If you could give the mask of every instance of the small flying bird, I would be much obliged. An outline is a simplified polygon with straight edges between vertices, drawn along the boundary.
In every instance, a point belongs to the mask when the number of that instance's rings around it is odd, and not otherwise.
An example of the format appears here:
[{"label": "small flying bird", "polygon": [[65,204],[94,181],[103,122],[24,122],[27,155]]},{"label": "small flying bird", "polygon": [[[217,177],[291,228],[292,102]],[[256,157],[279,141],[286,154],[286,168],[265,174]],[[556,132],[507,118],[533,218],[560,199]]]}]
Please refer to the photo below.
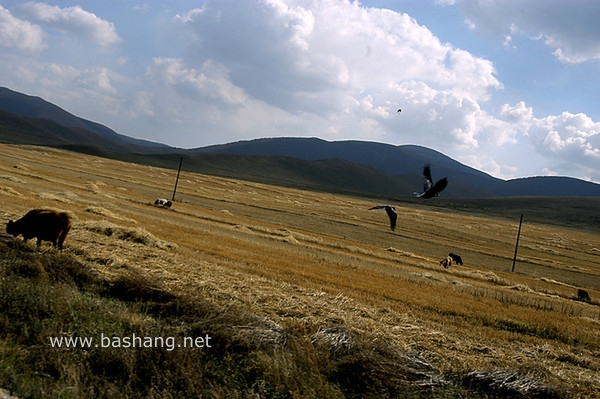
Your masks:
[{"label": "small flying bird", "polygon": [[386,204],[383,205],[375,206],[369,209],[369,210],[380,209],[384,209],[386,212],[389,218],[390,222],[390,227],[392,231],[395,230],[397,217],[397,213],[394,207]]},{"label": "small flying bird", "polygon": [[434,183],[432,178],[429,164],[425,164],[423,171],[423,174],[425,178],[424,187],[423,193],[415,193],[416,197],[421,197],[427,199],[432,198],[436,196],[445,189],[448,183],[446,176]]},{"label": "small flying bird", "polygon": [[401,113],[401,109],[399,109],[398,108],[397,113]]}]

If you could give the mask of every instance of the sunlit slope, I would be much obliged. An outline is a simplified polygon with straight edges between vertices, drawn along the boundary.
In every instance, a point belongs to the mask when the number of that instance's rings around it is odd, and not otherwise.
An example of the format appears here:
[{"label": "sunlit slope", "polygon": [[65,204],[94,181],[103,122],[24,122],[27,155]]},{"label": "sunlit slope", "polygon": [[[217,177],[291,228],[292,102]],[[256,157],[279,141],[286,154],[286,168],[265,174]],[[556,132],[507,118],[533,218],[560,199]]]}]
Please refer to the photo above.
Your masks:
[{"label": "sunlit slope", "polygon": [[[170,210],[151,205],[157,197],[171,197],[177,171],[132,164],[50,149],[1,145],[0,150],[0,213],[5,220],[18,218],[33,207],[43,206],[67,210],[74,218],[74,227],[65,243],[65,252],[75,255],[107,275],[116,275],[136,266],[173,291],[196,295],[221,304],[234,303],[279,323],[344,324],[363,332],[376,332],[382,338],[426,356],[444,371],[529,364],[539,366],[564,382],[579,382],[591,390],[600,388],[597,378],[599,345],[600,235],[592,230],[528,223],[523,226],[515,273],[510,273],[519,217],[487,216],[472,203],[469,209],[451,210],[432,202],[394,203],[399,214],[396,231],[390,231],[386,213],[368,209],[382,200],[320,193],[183,172],[180,178],[175,202]],[[165,249],[149,251],[97,233],[94,226],[100,222],[149,232]],[[437,263],[451,251],[461,255],[466,264],[444,269]],[[586,289],[592,298],[592,304],[576,300],[578,287]]]}]

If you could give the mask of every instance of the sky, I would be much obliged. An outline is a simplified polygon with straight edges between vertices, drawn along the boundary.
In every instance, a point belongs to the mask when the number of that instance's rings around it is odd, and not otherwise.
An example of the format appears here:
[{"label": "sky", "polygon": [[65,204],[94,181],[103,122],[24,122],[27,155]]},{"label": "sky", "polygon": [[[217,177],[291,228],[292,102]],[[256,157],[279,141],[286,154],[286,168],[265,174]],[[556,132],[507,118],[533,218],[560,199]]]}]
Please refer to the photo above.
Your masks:
[{"label": "sky", "polygon": [[78,116],[103,124],[119,133],[186,149],[266,137],[318,137],[329,141],[358,140],[381,142],[395,145],[414,144],[433,148],[465,164],[503,179],[556,174],[600,183],[600,6],[597,0],[366,0],[198,0],[14,1],[0,0],[0,86],[43,98]]}]

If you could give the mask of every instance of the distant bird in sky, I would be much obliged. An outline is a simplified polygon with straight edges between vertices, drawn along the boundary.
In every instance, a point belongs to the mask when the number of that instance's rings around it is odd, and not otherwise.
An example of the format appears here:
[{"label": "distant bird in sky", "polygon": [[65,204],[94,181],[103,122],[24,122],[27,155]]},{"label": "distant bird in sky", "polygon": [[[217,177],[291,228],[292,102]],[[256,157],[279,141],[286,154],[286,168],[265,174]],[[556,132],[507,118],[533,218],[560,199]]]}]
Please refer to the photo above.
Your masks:
[{"label": "distant bird in sky", "polygon": [[369,210],[380,209],[384,209],[386,212],[389,218],[390,222],[390,227],[392,231],[395,230],[397,217],[397,213],[394,207],[386,204],[383,205],[375,206],[369,209]]},{"label": "distant bird in sky", "polygon": [[426,164],[423,169],[423,173],[425,180],[423,193],[415,193],[416,197],[421,197],[427,199],[432,198],[436,196],[445,189],[448,183],[446,176],[434,183],[432,178],[429,164]]},{"label": "distant bird in sky", "polygon": [[401,113],[401,109],[399,109],[398,108],[397,113]]}]

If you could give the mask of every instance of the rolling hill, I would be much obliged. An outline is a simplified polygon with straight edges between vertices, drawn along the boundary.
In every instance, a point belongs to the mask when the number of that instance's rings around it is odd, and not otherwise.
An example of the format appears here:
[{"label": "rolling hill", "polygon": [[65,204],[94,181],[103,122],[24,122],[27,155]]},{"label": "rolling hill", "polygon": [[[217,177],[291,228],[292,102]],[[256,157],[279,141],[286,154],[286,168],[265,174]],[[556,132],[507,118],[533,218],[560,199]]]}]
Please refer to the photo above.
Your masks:
[{"label": "rolling hill", "polygon": [[342,159],[354,163],[372,166],[391,176],[396,176],[399,180],[410,181],[413,187],[420,187],[422,166],[427,163],[431,163],[434,180],[446,175],[454,188],[454,191],[450,185],[443,195],[452,197],[521,196],[600,196],[600,185],[568,177],[534,177],[515,179],[507,181],[493,177],[485,173],[465,165],[437,151],[422,146],[410,145],[393,146],[388,144],[359,141],[342,141],[330,142],[316,138],[265,138],[195,149],[190,152],[197,154],[230,154],[271,156],[275,155],[300,158],[309,161],[321,159]]},{"label": "rolling hill", "polygon": [[172,151],[173,149],[166,145],[137,139],[122,135],[103,125],[73,115],[57,106],[38,97],[23,94],[0,86],[0,142],[16,144],[30,144],[57,147],[93,147],[100,151],[113,152],[136,152],[147,153]]},{"label": "rolling hill", "polygon": [[183,170],[323,191],[402,197],[408,197],[422,187],[421,169],[424,164],[431,163],[435,179],[447,176],[451,184],[442,194],[449,198],[472,198],[506,196],[600,196],[600,185],[568,177],[535,177],[505,181],[465,165],[435,150],[415,145],[396,146],[382,143],[358,141],[342,141],[330,142],[316,138],[266,138],[186,150],[122,135],[103,125],[77,117],[39,97],[30,96],[0,87],[0,143],[48,146],[143,164],[176,168],[180,158],[184,159]]},{"label": "rolling hill", "polygon": [[410,145],[395,146],[381,143],[358,141],[342,141],[330,142],[316,138],[267,138],[202,148],[191,151],[198,154],[236,154],[270,156],[276,155],[299,158],[309,161],[313,161],[321,159],[342,159],[354,163],[372,166],[389,175],[407,177],[411,175],[419,177],[416,187],[420,187],[422,183],[421,172],[424,164],[431,162],[434,174],[434,179],[444,176],[452,176],[453,184],[469,187],[481,193],[489,191],[489,187],[502,181],[482,172],[464,165],[441,153],[425,147]]},{"label": "rolling hill", "polygon": [[[35,244],[0,231],[0,393],[18,397],[137,398],[160,397],[378,398],[600,398],[598,377],[600,270],[597,225],[587,229],[548,224],[553,214],[572,206],[568,221],[588,219],[600,210],[600,198],[554,198],[543,201],[523,197],[456,200],[457,209],[440,208],[452,200],[398,202],[398,230],[390,231],[384,211],[368,211],[374,199],[311,191],[187,172],[182,173],[176,203],[169,209],[152,205],[155,197],[171,191],[175,171],[44,147],[0,145],[0,215],[4,221],[14,220],[35,206],[64,210],[72,216],[72,227],[62,253],[44,242],[38,251]],[[495,217],[528,207],[515,272],[510,271],[517,225],[513,217]],[[461,254],[465,264],[443,268],[438,261],[451,251]],[[90,340],[88,345],[62,346],[58,341],[74,338]],[[134,337],[150,338],[154,345],[134,345]],[[192,347],[185,344],[187,338],[211,337],[199,343]],[[531,223],[534,212],[544,217],[545,223]],[[589,293],[590,301],[578,298],[579,288]],[[470,202],[478,214],[465,207]]]}]

